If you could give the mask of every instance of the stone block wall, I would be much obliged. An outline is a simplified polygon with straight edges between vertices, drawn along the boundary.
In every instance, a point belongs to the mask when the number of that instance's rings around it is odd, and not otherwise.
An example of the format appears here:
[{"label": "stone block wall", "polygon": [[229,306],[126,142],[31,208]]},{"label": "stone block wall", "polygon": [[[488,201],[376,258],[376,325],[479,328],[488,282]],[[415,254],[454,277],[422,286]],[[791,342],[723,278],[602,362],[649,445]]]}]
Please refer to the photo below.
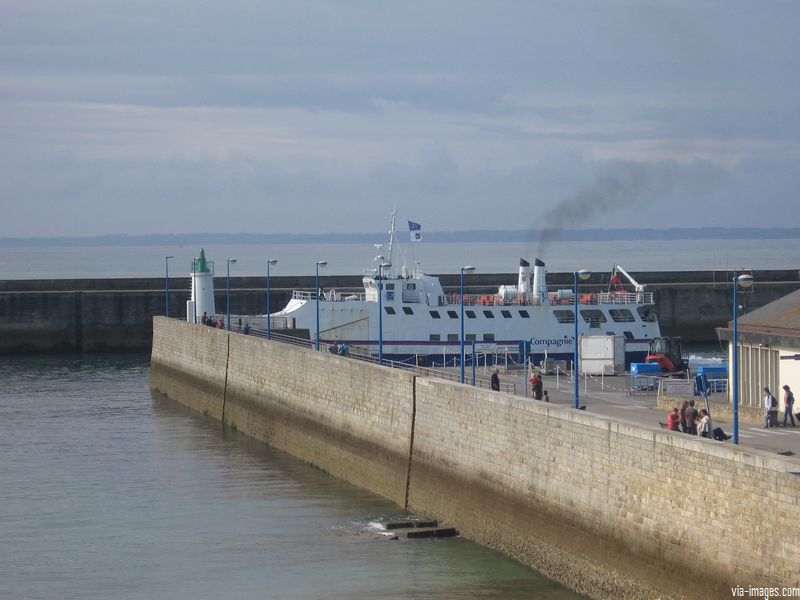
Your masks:
[{"label": "stone block wall", "polygon": [[156,317],[154,321],[154,338],[151,373],[151,387],[250,436],[282,449],[339,477],[405,505],[412,418],[414,376],[410,373],[378,367],[368,363],[175,320]]},{"label": "stone block wall", "polygon": [[457,527],[466,537],[496,549],[593,598],[729,598],[734,585],[800,586],[799,481],[798,462],[653,429],[613,422],[579,411],[377,366],[350,359],[173,320],[155,318],[151,383],[152,387],[255,438],[260,439],[399,504]]},{"label": "stone block wall", "polygon": [[798,535],[800,482],[795,462],[742,451],[718,443],[610,421],[581,412],[442,381],[419,379],[416,391],[416,412],[409,506],[455,523],[470,537],[504,552],[591,596],[642,598],[680,592],[689,596],[729,598],[732,585],[800,585],[800,539]]}]

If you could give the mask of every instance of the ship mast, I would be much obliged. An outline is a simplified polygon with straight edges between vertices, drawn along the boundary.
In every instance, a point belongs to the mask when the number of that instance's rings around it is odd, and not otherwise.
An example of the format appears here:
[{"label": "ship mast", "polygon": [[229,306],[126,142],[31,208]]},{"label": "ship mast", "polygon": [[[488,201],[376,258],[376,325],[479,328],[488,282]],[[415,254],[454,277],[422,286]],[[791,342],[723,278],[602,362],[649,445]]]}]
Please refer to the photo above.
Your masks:
[{"label": "ship mast", "polygon": [[390,266],[389,269],[389,275],[393,277],[394,269],[393,250],[395,235],[395,227],[396,209],[393,209],[391,216],[390,228],[389,235],[389,244],[388,261]]}]

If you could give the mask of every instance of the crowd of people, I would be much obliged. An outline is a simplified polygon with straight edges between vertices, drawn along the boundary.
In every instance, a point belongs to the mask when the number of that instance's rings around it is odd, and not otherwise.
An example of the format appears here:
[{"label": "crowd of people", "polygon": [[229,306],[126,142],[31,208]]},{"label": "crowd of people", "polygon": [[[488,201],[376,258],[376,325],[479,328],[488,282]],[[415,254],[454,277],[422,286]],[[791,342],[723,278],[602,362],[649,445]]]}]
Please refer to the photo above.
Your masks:
[{"label": "crowd of people", "polygon": [[203,313],[201,320],[201,324],[205,325],[219,329],[224,329],[225,325],[224,320],[221,318],[218,320],[208,316],[207,313]]},{"label": "crowd of people", "polygon": [[706,408],[697,410],[695,400],[686,400],[680,409],[676,407],[668,414],[667,421],[667,429],[697,436],[716,439],[722,441],[730,438],[719,428],[711,429],[711,418]]}]

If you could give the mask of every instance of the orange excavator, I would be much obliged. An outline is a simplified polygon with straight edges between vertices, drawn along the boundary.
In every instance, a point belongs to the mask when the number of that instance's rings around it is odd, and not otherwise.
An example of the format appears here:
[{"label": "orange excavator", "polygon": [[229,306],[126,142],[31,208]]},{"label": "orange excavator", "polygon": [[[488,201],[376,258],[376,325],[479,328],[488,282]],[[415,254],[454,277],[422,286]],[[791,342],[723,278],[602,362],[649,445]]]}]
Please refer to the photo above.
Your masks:
[{"label": "orange excavator", "polygon": [[658,363],[663,373],[674,373],[684,371],[688,368],[688,364],[684,359],[682,355],[682,343],[680,337],[656,337],[651,340],[648,354],[645,360],[646,363]]}]

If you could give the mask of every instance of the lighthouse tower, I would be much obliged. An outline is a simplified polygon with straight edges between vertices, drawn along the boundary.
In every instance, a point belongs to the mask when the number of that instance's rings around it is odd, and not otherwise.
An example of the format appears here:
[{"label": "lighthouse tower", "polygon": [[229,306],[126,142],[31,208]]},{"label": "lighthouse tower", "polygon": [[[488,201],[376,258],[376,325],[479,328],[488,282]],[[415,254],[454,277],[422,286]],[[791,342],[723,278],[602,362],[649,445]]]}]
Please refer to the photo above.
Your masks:
[{"label": "lighthouse tower", "polygon": [[205,313],[210,316],[216,313],[215,307],[213,281],[214,269],[214,265],[213,261],[207,261],[205,256],[204,249],[201,249],[200,256],[192,261],[191,278],[191,298],[187,303],[187,322],[196,323],[199,315],[200,318]]}]

